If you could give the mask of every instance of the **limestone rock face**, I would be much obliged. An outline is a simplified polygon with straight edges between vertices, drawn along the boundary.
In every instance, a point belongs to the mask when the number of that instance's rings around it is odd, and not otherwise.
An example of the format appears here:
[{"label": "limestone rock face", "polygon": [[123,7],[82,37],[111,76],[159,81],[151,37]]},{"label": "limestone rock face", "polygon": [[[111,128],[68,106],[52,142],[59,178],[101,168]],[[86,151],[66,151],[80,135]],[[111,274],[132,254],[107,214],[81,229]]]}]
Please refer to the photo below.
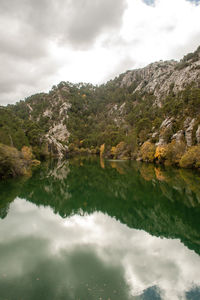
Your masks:
[{"label": "limestone rock face", "polygon": [[159,143],[158,141],[157,145],[163,145],[167,143],[168,143],[169,135],[168,133],[171,129],[173,124],[174,118],[167,117],[162,123],[160,127]]},{"label": "limestone rock face", "polygon": [[68,149],[68,147],[67,146],[62,144],[61,142],[67,142],[70,135],[65,125],[64,125],[61,123],[63,122],[59,123],[50,128],[49,132],[46,134],[46,138],[48,145],[49,152],[53,155],[61,158],[65,156]]},{"label": "limestone rock face", "polygon": [[49,151],[51,155],[56,156],[60,158],[65,157],[66,155],[66,154],[68,147],[59,142],[57,139],[52,136],[46,136],[46,140],[48,144],[48,151]]},{"label": "limestone rock face", "polygon": [[192,146],[192,136],[193,128],[195,123],[195,119],[192,119],[187,128],[185,132],[185,136],[186,142],[188,147]]},{"label": "limestone rock face", "polygon": [[172,124],[174,120],[173,116],[172,118],[168,117],[162,122],[162,123],[160,127],[160,129],[165,128],[171,128],[172,126]]},{"label": "limestone rock face", "polygon": [[184,131],[183,130],[179,130],[178,132],[173,135],[171,139],[177,141],[175,142],[179,143],[184,140]]},{"label": "limestone rock face", "polygon": [[191,117],[187,117],[184,122],[183,125],[184,130],[186,130],[189,126],[190,123],[192,119]]},{"label": "limestone rock face", "polygon": [[51,128],[50,129],[48,134],[49,136],[53,136],[56,140],[65,142],[66,141],[68,140],[70,134],[69,133],[66,127],[66,125],[61,124],[63,123],[57,123],[59,124],[55,125]]},{"label": "limestone rock face", "polygon": [[[150,64],[144,68],[128,71],[124,74],[120,83],[121,87],[125,86],[129,86],[133,85],[133,93],[137,91],[142,92],[153,93],[156,98],[155,103],[160,106],[162,105],[162,100],[171,92],[177,93],[177,92],[182,90],[191,83],[195,83],[197,87],[200,82],[200,71],[199,73],[200,65],[200,52],[198,55],[199,57],[196,61],[190,60],[186,63],[182,62],[178,62],[173,60],[167,61],[161,61]],[[179,65],[182,63],[182,67]]]},{"label": "limestone rock face", "polygon": [[197,128],[196,135],[197,143],[200,144],[200,125],[198,125],[198,130]]},{"label": "limestone rock face", "polygon": [[150,137],[155,138],[157,137],[159,133],[157,132],[152,133],[152,136]]}]

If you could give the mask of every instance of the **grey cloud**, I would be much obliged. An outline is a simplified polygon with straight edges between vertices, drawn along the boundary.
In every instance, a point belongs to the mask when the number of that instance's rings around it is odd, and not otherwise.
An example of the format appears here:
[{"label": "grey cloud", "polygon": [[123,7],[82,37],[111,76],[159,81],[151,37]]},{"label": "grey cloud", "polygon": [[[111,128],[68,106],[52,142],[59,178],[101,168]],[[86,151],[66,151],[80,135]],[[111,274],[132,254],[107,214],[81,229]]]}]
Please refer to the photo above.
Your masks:
[{"label": "grey cloud", "polygon": [[71,13],[68,30],[67,31],[68,37],[74,46],[86,46],[92,43],[96,38],[103,30],[114,29],[116,30],[121,23],[123,14],[125,7],[125,1],[117,0],[100,0],[82,0],[80,1],[75,1],[73,7],[71,7]]},{"label": "grey cloud", "polygon": [[116,29],[121,24],[123,13],[126,7],[126,0],[62,0],[56,1],[50,0],[34,1],[30,0],[24,1],[16,0],[14,3],[10,0],[2,0],[0,4],[0,13],[11,19],[11,27],[14,20],[18,22],[21,26],[21,30],[26,32],[28,27],[32,28],[33,34],[41,35],[53,39],[57,39],[63,42],[69,43],[76,47],[80,47],[82,45],[86,46],[87,44],[89,47],[103,30]]},{"label": "grey cloud", "polygon": [[[0,82],[0,105],[7,101],[14,102],[12,98],[15,92],[17,96],[22,95],[26,95],[26,90],[34,90],[41,86],[41,81],[44,83],[50,82],[50,78],[59,70],[59,63],[55,61],[52,62],[52,57],[49,51],[49,44],[56,43],[62,47],[72,47],[76,50],[91,48],[100,34],[104,32],[117,31],[121,23],[123,14],[126,7],[126,0],[60,0],[56,1],[52,0],[0,0],[0,62],[1,67]],[[40,76],[45,76],[41,80]],[[24,93],[21,92],[24,88]]]},{"label": "grey cloud", "polygon": [[9,55],[14,58],[15,57],[18,59],[27,60],[27,58],[30,62],[30,60],[40,58],[47,55],[47,49],[46,45],[47,41],[42,40],[32,34],[31,32],[27,31],[22,31],[18,33],[14,36],[7,36],[4,32],[0,31],[1,39],[0,37],[1,42],[0,51],[2,55],[9,56]]},{"label": "grey cloud", "polygon": [[50,57],[42,58],[35,61],[24,60],[18,59],[14,56],[12,57],[4,55],[0,56],[0,63],[1,67],[0,78],[0,105],[4,105],[7,103],[12,103],[39,91],[44,91],[50,88],[54,84],[53,77],[56,73],[60,66],[60,62],[58,62]]},{"label": "grey cloud", "polygon": [[51,24],[51,20],[54,20],[53,16],[54,8],[49,0],[49,9],[46,0],[41,1],[40,6],[37,0],[31,3],[31,0],[26,1],[22,1],[16,0],[13,4],[11,0],[2,0],[0,4],[0,15],[1,19],[0,30],[0,52],[23,58],[26,60],[27,59],[37,58],[42,56],[47,55],[47,50],[48,42],[53,32]]},{"label": "grey cloud", "polygon": [[[45,77],[47,74],[55,72],[57,67],[57,64],[54,65],[52,61],[49,64],[49,60],[45,65],[45,62],[39,61],[39,63],[35,65],[30,64],[26,63],[10,61],[9,63],[5,62],[5,63],[1,62],[1,69],[2,71],[0,75],[0,92],[4,92],[9,89],[9,91],[13,92],[17,88],[16,86],[17,84],[22,85],[28,85],[33,86],[34,84],[42,80],[43,76]],[[38,81],[37,80],[38,77]]]}]

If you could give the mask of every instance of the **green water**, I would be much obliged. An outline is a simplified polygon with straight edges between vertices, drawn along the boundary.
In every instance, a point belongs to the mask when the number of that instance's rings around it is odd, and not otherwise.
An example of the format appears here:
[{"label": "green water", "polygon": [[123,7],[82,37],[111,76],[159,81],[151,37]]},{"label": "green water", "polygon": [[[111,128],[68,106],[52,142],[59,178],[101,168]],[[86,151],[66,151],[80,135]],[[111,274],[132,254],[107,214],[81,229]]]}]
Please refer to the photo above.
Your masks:
[{"label": "green water", "polygon": [[165,169],[151,165],[132,162],[100,161],[95,158],[91,159],[78,158],[62,162],[49,162],[42,165],[33,173],[32,177],[14,180],[10,180],[0,183],[0,300],[79,300],[119,300],[140,299],[144,300],[159,299],[169,300],[184,299],[200,299],[200,175],[191,171],[176,169]]}]

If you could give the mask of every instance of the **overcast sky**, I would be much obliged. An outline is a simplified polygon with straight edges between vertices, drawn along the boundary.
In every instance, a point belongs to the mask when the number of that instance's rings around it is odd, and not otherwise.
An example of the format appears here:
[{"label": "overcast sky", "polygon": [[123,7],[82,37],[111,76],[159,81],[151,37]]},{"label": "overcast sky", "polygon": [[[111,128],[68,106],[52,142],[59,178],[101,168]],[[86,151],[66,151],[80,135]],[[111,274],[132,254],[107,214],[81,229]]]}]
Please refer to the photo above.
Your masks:
[{"label": "overcast sky", "polygon": [[145,66],[147,64],[158,60],[179,59],[187,53],[195,50],[200,44],[200,1],[178,0],[57,0],[0,0],[0,104],[14,103],[34,93],[50,90],[51,86],[61,81],[101,83],[106,81],[127,70]]}]

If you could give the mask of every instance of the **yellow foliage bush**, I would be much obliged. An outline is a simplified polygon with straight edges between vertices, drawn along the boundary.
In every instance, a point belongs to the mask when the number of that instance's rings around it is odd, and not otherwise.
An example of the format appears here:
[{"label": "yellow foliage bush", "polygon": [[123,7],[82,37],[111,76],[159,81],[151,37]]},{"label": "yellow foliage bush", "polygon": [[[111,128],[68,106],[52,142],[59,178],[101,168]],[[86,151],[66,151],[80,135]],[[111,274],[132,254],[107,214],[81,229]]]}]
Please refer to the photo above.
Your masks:
[{"label": "yellow foliage bush", "polygon": [[32,166],[37,166],[41,164],[42,163],[38,160],[34,159],[33,161],[32,159]]},{"label": "yellow foliage bush", "polygon": [[196,146],[194,146],[190,147],[182,157],[180,161],[180,166],[184,168],[194,168],[192,167],[199,168],[200,166],[200,145]]},{"label": "yellow foliage bush", "polygon": [[155,159],[156,159],[160,162],[166,159],[167,155],[167,145],[159,145],[161,146],[157,146],[155,152],[155,156],[154,154]]},{"label": "yellow foliage bush", "polygon": [[31,148],[27,146],[23,146],[21,150],[22,153],[25,160],[32,160],[33,159],[33,155],[32,150]]},{"label": "yellow foliage bush", "polygon": [[118,143],[116,147],[113,146],[113,148],[112,146],[110,152],[114,159],[115,159],[119,156],[117,155],[121,155],[124,150],[125,146],[125,143],[124,142],[120,142],[119,145]]},{"label": "yellow foliage bush", "polygon": [[115,157],[117,153],[117,147],[111,147],[111,154],[115,159]]},{"label": "yellow foliage bush", "polygon": [[117,144],[116,147],[111,147],[113,148],[114,158],[121,159],[125,160],[129,158],[129,151],[130,153],[128,146],[127,148],[127,144],[125,142],[121,142]]},{"label": "yellow foliage bush", "polygon": [[116,148],[116,152],[120,154],[121,152],[125,150],[126,146],[126,143],[124,142],[119,142],[121,143],[117,144]]},{"label": "yellow foliage bush", "polygon": [[140,150],[140,155],[143,161],[149,162],[153,162],[154,161],[155,149],[155,145],[152,143],[148,141],[146,142],[142,145],[142,146]]}]

